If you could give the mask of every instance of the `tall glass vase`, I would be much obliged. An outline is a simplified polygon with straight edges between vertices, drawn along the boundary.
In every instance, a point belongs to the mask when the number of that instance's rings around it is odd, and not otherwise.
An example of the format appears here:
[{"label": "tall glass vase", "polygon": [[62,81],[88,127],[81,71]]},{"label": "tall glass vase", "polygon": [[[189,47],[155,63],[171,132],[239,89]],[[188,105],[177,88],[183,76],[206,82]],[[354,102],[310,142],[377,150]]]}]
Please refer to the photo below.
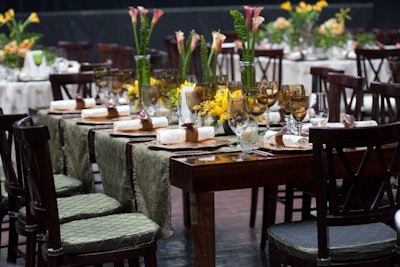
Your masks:
[{"label": "tall glass vase", "polygon": [[313,33],[314,21],[305,21],[300,30],[299,46],[302,52],[305,54],[306,58],[312,57],[314,53],[314,46]]},{"label": "tall glass vase", "polygon": [[[142,100],[142,96],[147,95],[143,93],[144,88],[146,88],[146,87],[142,85],[150,85],[151,70],[150,65],[150,55],[135,55],[136,69],[137,76],[138,82],[139,96],[140,102],[139,100],[140,106],[140,110],[143,110]],[[134,107],[131,108],[133,114]]]},{"label": "tall glass vase", "polygon": [[241,74],[242,88],[243,92],[245,92],[250,89],[256,87],[256,62],[255,60],[251,62],[249,61],[240,61],[240,68]]}]

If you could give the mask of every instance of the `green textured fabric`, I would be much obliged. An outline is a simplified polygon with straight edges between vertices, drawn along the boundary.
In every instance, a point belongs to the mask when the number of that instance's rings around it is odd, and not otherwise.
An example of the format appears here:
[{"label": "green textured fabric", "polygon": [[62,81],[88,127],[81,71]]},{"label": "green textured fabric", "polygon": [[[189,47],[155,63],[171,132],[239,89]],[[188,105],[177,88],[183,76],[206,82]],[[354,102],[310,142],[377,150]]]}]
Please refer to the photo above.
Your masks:
[{"label": "green textured fabric", "polygon": [[160,227],[155,223],[142,214],[138,213],[124,213],[82,220],[78,220],[63,224],[60,229],[62,246],[62,251],[58,251],[48,250],[49,256],[63,254],[93,253],[105,251],[139,247],[153,242],[159,239],[160,235]]},{"label": "green textured fabric", "polygon": [[61,145],[60,138],[59,122],[63,115],[50,115],[46,109],[40,109],[38,112],[38,123],[41,125],[45,125],[48,127],[50,135],[49,147],[51,154],[51,158],[53,170],[54,173],[62,173],[64,169],[64,153]]},{"label": "green textured fabric", "polygon": [[79,179],[62,174],[54,174],[53,177],[54,177],[55,189],[58,197],[74,195],[82,192],[82,183]]},{"label": "green textured fabric", "polygon": [[[387,225],[382,223],[373,223],[371,224],[344,226],[329,227],[330,251],[332,262],[359,260],[366,259],[377,256],[390,255],[394,249],[396,240],[396,231]],[[316,262],[317,256],[317,230],[316,221],[312,220],[274,225],[268,228],[267,233],[270,244],[290,255],[312,262]]]},{"label": "green textured fabric", "polygon": [[97,130],[95,134],[95,147],[96,161],[98,164],[104,193],[118,200],[121,204],[124,211],[129,212],[136,211],[135,200],[133,189],[132,177],[128,174],[126,162],[126,146],[130,139],[121,137],[115,138],[110,137],[109,131]]},{"label": "green textured fabric", "polygon": [[[121,212],[121,207],[120,203],[116,200],[104,194],[100,193],[91,193],[87,194],[83,194],[62,198],[57,199],[58,210],[60,223],[64,223],[79,219],[83,219],[113,214]],[[25,206],[19,210],[19,218],[22,222],[26,222],[26,213]]]},{"label": "green textured fabric", "polygon": [[81,125],[76,125],[76,120],[72,119],[65,119],[64,136],[64,148],[66,160],[67,170],[67,174],[74,177],[78,177],[82,180],[83,184],[83,188],[85,192],[92,192],[93,190],[94,178],[91,165],[89,152],[88,141],[88,134],[89,130],[93,128],[93,126]]},{"label": "green textured fabric", "polygon": [[[163,237],[170,237],[173,233],[171,221],[170,176],[170,157],[175,155],[174,151],[160,150],[153,150],[149,149],[147,144],[141,143],[134,143],[132,151],[132,157],[134,173],[133,174],[135,194],[138,211],[144,214],[161,226],[161,232]],[[235,145],[234,147],[222,147],[214,152],[229,152],[238,151],[238,149]],[[236,137],[225,137],[232,141],[236,140]],[[180,151],[179,157],[185,155],[184,151]],[[190,155],[192,151],[188,150],[186,154]]]}]

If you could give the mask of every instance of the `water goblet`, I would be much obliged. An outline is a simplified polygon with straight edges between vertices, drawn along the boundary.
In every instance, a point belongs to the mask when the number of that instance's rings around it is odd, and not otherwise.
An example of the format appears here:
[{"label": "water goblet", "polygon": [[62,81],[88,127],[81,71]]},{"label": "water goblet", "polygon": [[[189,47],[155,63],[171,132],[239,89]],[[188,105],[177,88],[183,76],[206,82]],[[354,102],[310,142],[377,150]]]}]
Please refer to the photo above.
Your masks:
[{"label": "water goblet", "polygon": [[255,87],[255,88],[248,89],[245,94],[247,101],[247,108],[248,113],[253,116],[256,121],[259,122],[259,117],[265,112],[267,108],[268,98],[266,91],[259,87]]},{"label": "water goblet", "polygon": [[258,122],[253,119],[249,119],[249,122],[247,126],[242,135],[241,142],[241,148],[244,154],[249,154],[254,150],[258,148],[259,144],[259,143]]},{"label": "water goblet", "polygon": [[277,81],[267,81],[265,80],[258,83],[257,84],[258,92],[259,90],[262,95],[267,95],[267,101],[266,118],[266,124],[267,130],[269,127],[269,112],[271,107],[277,102],[278,98],[278,94],[279,90],[278,83]]},{"label": "water goblet", "polygon": [[105,100],[106,95],[107,81],[105,78],[106,76],[110,75],[110,68],[108,67],[97,67],[93,69],[93,81],[96,87],[97,94],[96,99],[99,99],[101,104],[105,104],[106,98]]},{"label": "water goblet", "polygon": [[295,131],[295,127],[292,114],[291,111],[290,101],[290,97],[294,95],[295,94],[300,95],[305,94],[305,91],[303,85],[299,84],[294,84],[292,85],[282,85],[281,89],[278,93],[278,98],[280,109],[285,118],[285,122],[288,129],[288,133],[292,133],[292,135]]},{"label": "water goblet", "polygon": [[32,51],[32,54],[33,60],[35,64],[35,65],[39,67],[42,64],[44,55],[43,52],[44,51],[38,50],[34,51]]},{"label": "water goblet", "polygon": [[238,145],[242,150],[241,139],[242,135],[247,127],[249,122],[249,116],[248,112],[247,103],[248,103],[247,98],[243,97],[239,98],[231,98],[229,99],[228,110],[228,124],[229,126],[236,135],[238,140]]},{"label": "water goblet", "polygon": [[140,93],[139,93],[141,101],[142,108],[143,108],[149,117],[153,117],[157,115],[157,109],[158,103],[160,96],[160,88],[158,84],[142,84],[140,88]]},{"label": "water goblet", "polygon": [[305,117],[307,114],[309,103],[309,97],[303,94],[296,94],[296,93],[290,97],[290,107],[291,113],[295,121],[295,127],[296,131],[295,134],[297,135],[301,135],[302,127],[302,122]]},{"label": "water goblet", "polygon": [[327,93],[323,92],[317,92],[310,95],[310,103],[309,112],[310,122],[313,127],[324,127],[328,121],[329,117],[329,113],[328,98]]}]

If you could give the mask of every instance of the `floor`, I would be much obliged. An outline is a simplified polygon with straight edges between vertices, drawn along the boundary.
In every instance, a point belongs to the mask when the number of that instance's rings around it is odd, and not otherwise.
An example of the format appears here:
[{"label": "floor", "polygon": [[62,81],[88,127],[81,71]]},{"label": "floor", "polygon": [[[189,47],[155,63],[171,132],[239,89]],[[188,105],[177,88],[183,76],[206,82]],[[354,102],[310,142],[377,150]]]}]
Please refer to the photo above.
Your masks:
[{"label": "floor", "polygon": [[[250,189],[242,189],[215,193],[216,217],[216,265],[219,267],[231,267],[238,266],[253,267],[268,266],[266,253],[259,248],[261,229],[262,190],[260,189],[258,210],[255,229],[251,229],[249,225]],[[182,203],[181,190],[172,186],[171,194],[172,204],[172,218],[174,230],[174,236],[168,239],[162,239],[158,241],[158,250],[157,255],[159,267],[188,267],[193,266],[193,256],[191,242],[191,234],[190,229],[184,229],[182,217]],[[0,260],[0,267],[17,267],[24,266],[24,259],[19,259],[16,265],[6,263],[6,249],[1,249]],[[278,205],[277,223],[283,220],[282,206]],[[3,233],[2,244],[6,244],[7,240],[6,235]]]}]

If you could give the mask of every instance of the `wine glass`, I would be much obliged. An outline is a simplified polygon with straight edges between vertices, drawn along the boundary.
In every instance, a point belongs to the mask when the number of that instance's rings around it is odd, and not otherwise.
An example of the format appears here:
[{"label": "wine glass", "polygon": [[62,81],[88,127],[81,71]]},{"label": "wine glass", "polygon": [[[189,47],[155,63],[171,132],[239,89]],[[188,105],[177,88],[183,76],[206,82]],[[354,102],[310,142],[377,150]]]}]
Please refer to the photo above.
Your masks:
[{"label": "wine glass", "polygon": [[309,112],[310,122],[312,126],[317,127],[324,127],[328,121],[329,117],[329,110],[327,93],[323,92],[317,92],[310,95],[310,103]]},{"label": "wine glass", "polygon": [[290,97],[290,101],[289,99],[291,113],[295,121],[296,136],[297,135],[301,135],[302,126],[302,122],[306,115],[307,115],[309,103],[309,97],[305,95],[304,87],[303,86],[302,90],[296,90]]},{"label": "wine glass", "polygon": [[97,93],[97,97],[95,98],[100,99],[100,103],[106,104],[106,98],[105,100],[106,95],[107,81],[104,77],[110,75],[110,68],[108,67],[97,67],[93,69],[93,81],[96,87]]},{"label": "wine glass", "polygon": [[279,90],[278,83],[277,81],[267,81],[265,80],[258,83],[257,84],[258,90],[263,93],[262,94],[267,96],[267,101],[266,118],[266,127],[269,128],[269,112],[271,107],[277,102],[278,98],[278,94]]},{"label": "wine glass", "polygon": [[201,96],[201,89],[198,88],[202,85],[198,84],[195,89],[191,91],[187,91],[185,94],[186,101],[187,107],[188,107],[191,114],[191,122],[192,122],[194,126],[199,126],[198,113],[198,108],[202,101]]},{"label": "wine glass", "polygon": [[153,117],[157,115],[157,107],[160,96],[160,86],[157,84],[142,84],[140,88],[140,96],[142,108],[143,108],[149,117]]},{"label": "wine glass", "polygon": [[35,51],[32,51],[32,54],[33,60],[35,64],[35,65],[39,67],[42,64],[43,60],[43,51],[39,50]]},{"label": "wine glass", "polygon": [[241,138],[243,133],[247,127],[249,122],[249,115],[247,105],[248,101],[247,98],[243,97],[241,98],[230,98],[229,100],[228,111],[228,124],[229,126],[236,135],[238,139],[238,147],[242,148],[241,142]]},{"label": "wine glass", "polygon": [[265,90],[264,89],[263,91],[261,87],[254,87],[256,88],[247,89],[245,95],[246,95],[247,103],[247,110],[249,114],[253,116],[254,119],[258,122],[259,122],[259,117],[266,111],[268,102],[268,97]]},{"label": "wine glass", "polygon": [[105,103],[106,107],[110,107],[117,106],[120,104],[119,100],[120,92],[122,89],[123,81],[122,77],[123,76],[118,73],[111,73],[110,75],[104,76],[105,81],[106,79],[106,84]]},{"label": "wine glass", "polygon": [[283,114],[285,118],[285,122],[288,129],[287,128],[288,132],[289,133],[293,134],[295,132],[295,128],[292,113],[291,114],[290,97],[293,95],[297,92],[297,94],[300,94],[300,92],[305,93],[303,85],[299,84],[294,84],[292,85],[282,85],[281,89],[278,93],[278,98],[280,109]]}]

